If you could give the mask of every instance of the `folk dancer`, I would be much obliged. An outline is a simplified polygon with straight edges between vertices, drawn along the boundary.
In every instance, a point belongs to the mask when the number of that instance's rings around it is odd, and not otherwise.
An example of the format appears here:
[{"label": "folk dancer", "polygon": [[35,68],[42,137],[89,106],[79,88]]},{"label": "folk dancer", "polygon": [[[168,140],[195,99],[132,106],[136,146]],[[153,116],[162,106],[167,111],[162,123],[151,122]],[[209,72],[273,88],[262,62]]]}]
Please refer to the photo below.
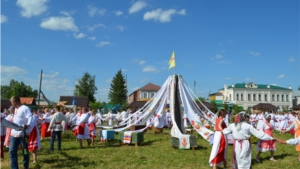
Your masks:
[{"label": "folk dancer", "polygon": [[113,124],[113,115],[111,109],[107,114],[106,119],[108,123],[109,126],[112,126]]},{"label": "folk dancer", "polygon": [[[271,140],[259,140],[259,141],[256,146],[256,151],[257,149],[258,153],[256,157],[256,161],[259,162],[260,162],[259,158],[260,158],[261,153],[264,152],[270,151],[271,155],[270,161],[277,161],[274,158],[274,153],[276,150],[276,146],[275,141]],[[272,131],[274,130],[275,124],[271,122],[272,118],[272,116],[273,115],[269,114],[265,116],[265,120],[263,122],[262,128],[265,134],[269,135],[269,136],[273,137],[273,135]]]},{"label": "folk dancer", "polygon": [[48,131],[52,130],[52,133],[50,141],[50,151],[54,151],[54,143],[56,136],[57,138],[57,150],[60,151],[61,149],[61,134],[63,130],[62,121],[65,121],[67,123],[70,121],[65,117],[66,116],[59,111],[61,111],[60,106],[56,106],[55,111],[55,113],[52,118],[50,124],[48,128]]},{"label": "folk dancer", "polygon": [[263,123],[264,117],[263,112],[259,112],[256,118],[257,124],[256,129],[262,131],[263,131],[262,127],[264,122]]},{"label": "folk dancer", "polygon": [[168,128],[168,129],[172,129],[171,128],[173,124],[172,123],[172,119],[171,114],[169,110],[167,110],[166,115],[167,122]]},{"label": "folk dancer", "polygon": [[281,131],[286,130],[287,126],[288,128],[288,123],[289,119],[288,115],[285,111],[284,113],[280,118],[280,124],[279,128]]},{"label": "folk dancer", "polygon": [[256,116],[257,118],[256,112],[253,111],[251,115],[250,116],[250,121],[252,126],[255,127],[256,127]]},{"label": "folk dancer", "polygon": [[92,110],[90,111],[91,115],[88,120],[89,132],[89,133],[91,140],[91,145],[94,146],[94,139],[96,136],[96,129],[97,117],[95,116],[95,112],[96,111]]},{"label": "folk dancer", "polygon": [[[9,128],[6,128],[6,134],[4,142],[4,146],[7,147],[9,147],[10,143],[10,139],[11,131],[13,129]],[[11,106],[9,112],[10,110],[10,113],[5,119],[11,122],[13,122],[14,110],[15,112],[14,107]]]},{"label": "folk dancer", "polygon": [[40,136],[39,132],[38,125],[39,118],[36,111],[32,111],[34,112],[33,114],[32,127],[33,127],[30,133],[28,140],[28,151],[32,153],[33,157],[33,163],[36,163],[37,159],[37,151],[40,150]]},{"label": "folk dancer", "polygon": [[226,134],[232,133],[234,140],[232,158],[232,168],[244,169],[248,169],[251,168],[251,151],[249,139],[251,134],[258,138],[262,140],[273,140],[273,138],[262,131],[260,131],[256,130],[253,126],[245,122],[246,117],[250,118],[249,117],[245,112],[242,112],[236,115],[235,123],[230,124],[227,128],[223,129],[223,133]]},{"label": "folk dancer", "polygon": [[218,117],[215,124],[214,143],[211,152],[209,162],[210,166],[213,166],[213,169],[217,169],[217,165],[221,165],[224,164],[224,168],[228,167],[227,166],[227,139],[226,135],[224,135],[221,131],[227,127],[226,123],[224,121],[226,115],[226,111],[223,109],[221,109],[218,113]]},{"label": "folk dancer", "polygon": [[41,140],[48,137],[51,137],[51,133],[47,131],[49,127],[52,116],[51,118],[50,115],[51,117],[49,109],[47,108],[44,109],[44,114],[42,118],[41,134]]},{"label": "folk dancer", "polygon": [[78,125],[79,123],[77,130],[77,139],[79,140],[80,148],[83,148],[83,139],[87,140],[88,146],[89,146],[91,142],[90,143],[90,138],[88,125],[89,115],[87,111],[88,111],[87,108],[82,107],[82,113],[78,121]]},{"label": "folk dancer", "polygon": [[[284,131],[281,131],[284,133],[294,129],[295,133],[294,137],[296,138],[294,139],[300,138],[300,113],[298,113],[297,117],[291,125]],[[298,162],[300,162],[300,142],[296,147],[296,151],[298,152]]]},{"label": "folk dancer", "polygon": [[[6,135],[6,127],[1,125],[0,129],[1,143],[0,141],[1,151],[1,158],[4,158],[4,152],[3,154],[4,147],[4,143]],[[5,114],[1,112],[0,117],[1,115],[1,119],[5,119]]]},{"label": "folk dancer", "polygon": [[276,112],[275,115],[275,130],[281,131],[279,129],[280,121],[279,120],[280,116],[278,112]]}]

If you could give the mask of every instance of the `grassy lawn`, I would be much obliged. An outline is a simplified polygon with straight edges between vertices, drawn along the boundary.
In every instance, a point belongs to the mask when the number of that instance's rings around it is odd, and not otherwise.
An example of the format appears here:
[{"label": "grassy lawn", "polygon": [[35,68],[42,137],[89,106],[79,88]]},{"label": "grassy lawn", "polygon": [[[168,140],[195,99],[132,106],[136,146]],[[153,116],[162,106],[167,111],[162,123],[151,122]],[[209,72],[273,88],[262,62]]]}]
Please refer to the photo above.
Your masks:
[{"label": "grassy lawn", "polygon": [[[53,169],[57,168],[64,169],[72,169],[89,168],[93,169],[108,168],[106,169],[114,168],[122,169],[131,168],[148,169],[181,168],[202,169],[210,168],[208,162],[212,146],[199,135],[198,136],[198,148],[195,150],[184,150],[172,149],[171,142],[170,130],[166,130],[161,134],[154,134],[152,129],[147,131],[144,136],[144,141],[141,146],[137,147],[130,145],[119,146],[118,141],[104,142],[99,142],[99,138],[96,138],[97,141],[94,146],[88,147],[85,145],[85,149],[79,149],[79,143],[75,143],[75,138],[70,131],[64,133],[62,141],[62,151],[48,152],[49,146],[49,140],[44,140],[40,143],[42,148],[38,153],[38,164],[32,164],[32,158],[31,156],[30,168],[36,168]],[[297,161],[297,153],[294,146],[277,144],[277,150],[275,153],[276,162],[269,161],[270,156],[269,152],[262,154],[261,159],[262,163],[256,163],[254,159],[257,152],[255,149],[255,144],[252,144],[252,164],[253,168],[262,169],[275,169],[279,168],[288,169],[298,168],[300,165]],[[8,154],[8,149],[5,149],[5,159],[1,159],[1,168],[5,169],[10,167],[10,162]],[[292,138],[292,135],[275,133],[275,137],[286,139]],[[20,150],[19,153],[19,165],[22,169],[22,155]],[[232,146],[229,146],[228,160],[231,161],[231,154]],[[117,135],[115,135],[115,139],[117,140]]]}]

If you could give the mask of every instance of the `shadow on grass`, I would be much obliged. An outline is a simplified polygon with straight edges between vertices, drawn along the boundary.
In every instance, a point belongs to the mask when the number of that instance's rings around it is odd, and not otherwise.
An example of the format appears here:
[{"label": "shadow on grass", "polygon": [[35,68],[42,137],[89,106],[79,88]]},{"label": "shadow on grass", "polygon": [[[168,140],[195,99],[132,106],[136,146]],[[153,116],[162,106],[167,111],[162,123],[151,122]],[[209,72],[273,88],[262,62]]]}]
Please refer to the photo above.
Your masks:
[{"label": "shadow on grass", "polygon": [[86,163],[86,164],[81,162],[82,158],[77,156],[71,156],[66,153],[67,152],[60,151],[57,153],[55,153],[50,156],[47,159],[39,161],[42,163],[49,164],[55,164],[51,166],[53,167],[51,168],[62,168],[66,167],[69,168],[71,166],[76,166],[81,165],[86,166],[90,165],[90,163]]}]

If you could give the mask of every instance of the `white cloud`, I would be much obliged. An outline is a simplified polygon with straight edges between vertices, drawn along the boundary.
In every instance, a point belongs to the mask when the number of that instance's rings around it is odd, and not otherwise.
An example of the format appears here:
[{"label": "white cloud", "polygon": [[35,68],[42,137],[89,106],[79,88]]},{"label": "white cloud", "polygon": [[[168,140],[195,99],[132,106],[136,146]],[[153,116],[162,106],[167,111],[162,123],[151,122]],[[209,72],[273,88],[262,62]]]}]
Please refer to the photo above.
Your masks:
[{"label": "white cloud", "polygon": [[103,24],[96,24],[92,26],[86,26],[88,27],[88,31],[92,31],[97,28],[100,27],[104,28],[105,30],[106,26]]},{"label": "white cloud", "polygon": [[151,66],[148,66],[143,68],[143,72],[152,73],[158,73],[159,72],[155,67]]},{"label": "white cloud", "polygon": [[98,42],[100,43],[96,44],[96,46],[101,47],[105,45],[109,45],[111,43],[107,41],[101,41],[103,42]]},{"label": "white cloud", "polygon": [[[58,76],[59,72],[53,72],[53,74],[47,74],[43,73],[42,76],[44,78],[54,78]],[[38,76],[40,76],[39,74]]]},{"label": "white cloud", "polygon": [[123,12],[119,10],[118,11],[114,11],[115,15],[118,16],[123,15]]},{"label": "white cloud", "polygon": [[48,7],[45,5],[50,1],[48,0],[17,0],[16,5],[23,9],[20,12],[23,17],[29,18],[33,16],[37,16],[42,14],[42,13],[46,12]]},{"label": "white cloud", "polygon": [[282,74],[277,77],[279,78],[284,78],[285,76],[285,74]]},{"label": "white cloud", "polygon": [[251,78],[246,78],[245,81],[251,81]]},{"label": "white cloud", "polygon": [[72,31],[77,31],[79,30],[77,26],[76,26],[74,22],[74,18],[70,16],[65,16],[63,17],[52,17],[44,19],[41,23],[40,26],[45,29],[55,30]]},{"label": "white cloud", "polygon": [[149,20],[153,19],[155,21],[159,21],[163,23],[166,22],[170,22],[171,20],[171,16],[175,14],[184,15],[185,15],[185,9],[183,13],[183,10],[182,10],[178,12],[177,13],[175,9],[162,10],[161,8],[154,10],[150,12],[146,12],[144,15],[143,19],[145,20]]},{"label": "white cloud", "polygon": [[226,80],[232,80],[232,78],[231,77],[227,77],[227,78],[224,79]]},{"label": "white cloud", "polygon": [[291,56],[288,61],[290,62],[294,62],[295,60],[293,56]]},{"label": "white cloud", "polygon": [[99,9],[98,8],[91,5],[89,5],[88,8],[88,13],[90,16],[91,17],[95,16],[96,14],[103,15],[104,15],[106,11],[107,10],[103,8]]},{"label": "white cloud", "polygon": [[122,69],[122,73],[123,72],[129,71],[126,69]]},{"label": "white cloud", "polygon": [[186,10],[184,9],[180,10],[182,11],[176,12],[180,15],[186,15]]},{"label": "white cloud", "polygon": [[251,55],[256,57],[260,56],[260,53],[258,52],[254,52],[250,50],[251,51],[248,51]]},{"label": "white cloud", "polygon": [[124,31],[124,26],[118,25],[119,26],[115,27],[121,31]]},{"label": "white cloud", "polygon": [[82,33],[76,34],[75,32],[73,35],[76,39],[80,39],[85,37],[86,35]]},{"label": "white cloud", "polygon": [[26,74],[27,72],[27,71],[19,67],[15,66],[9,66],[1,65],[1,75],[11,75]]},{"label": "white cloud", "polygon": [[88,39],[92,40],[96,40],[96,37],[89,37]]},{"label": "white cloud", "polygon": [[219,54],[216,54],[215,57],[217,59],[223,58],[223,56]]},{"label": "white cloud", "polygon": [[132,5],[129,9],[129,13],[132,14],[137,12],[143,9],[143,8],[147,6],[147,3],[142,1],[138,1]]},{"label": "white cloud", "polygon": [[112,82],[112,78],[109,78],[105,80],[105,84],[106,83],[110,84]]},{"label": "white cloud", "polygon": [[140,65],[142,65],[146,63],[146,61],[137,59],[133,60],[133,62],[135,62],[139,64]]},{"label": "white cloud", "polygon": [[7,16],[1,14],[1,24],[5,22],[7,22],[8,19]]}]

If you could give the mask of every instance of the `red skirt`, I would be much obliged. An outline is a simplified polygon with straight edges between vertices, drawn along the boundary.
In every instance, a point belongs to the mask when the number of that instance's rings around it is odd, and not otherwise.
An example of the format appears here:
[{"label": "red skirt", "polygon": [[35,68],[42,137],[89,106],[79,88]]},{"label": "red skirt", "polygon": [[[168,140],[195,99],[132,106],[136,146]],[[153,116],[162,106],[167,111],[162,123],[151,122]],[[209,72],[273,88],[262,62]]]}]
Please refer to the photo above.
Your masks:
[{"label": "red skirt", "polygon": [[43,138],[47,137],[51,137],[51,132],[49,132],[47,131],[50,124],[51,123],[46,123],[46,121],[43,125],[42,123],[41,132],[41,137]]},{"label": "red skirt", "polygon": [[31,132],[28,139],[28,151],[31,152],[35,150],[39,150],[39,140],[36,125]]},{"label": "red skirt", "polygon": [[5,135],[3,136],[1,136],[1,158],[4,159],[4,151],[3,153],[4,149],[4,145]]},{"label": "red skirt", "polygon": [[82,123],[78,126],[77,130],[77,134],[85,135],[84,134],[85,124],[87,123]]},{"label": "red skirt", "polygon": [[225,137],[223,133],[221,137],[219,149],[217,155],[211,162],[213,164],[218,164],[224,161],[225,161],[225,157],[224,157],[226,145]]}]

